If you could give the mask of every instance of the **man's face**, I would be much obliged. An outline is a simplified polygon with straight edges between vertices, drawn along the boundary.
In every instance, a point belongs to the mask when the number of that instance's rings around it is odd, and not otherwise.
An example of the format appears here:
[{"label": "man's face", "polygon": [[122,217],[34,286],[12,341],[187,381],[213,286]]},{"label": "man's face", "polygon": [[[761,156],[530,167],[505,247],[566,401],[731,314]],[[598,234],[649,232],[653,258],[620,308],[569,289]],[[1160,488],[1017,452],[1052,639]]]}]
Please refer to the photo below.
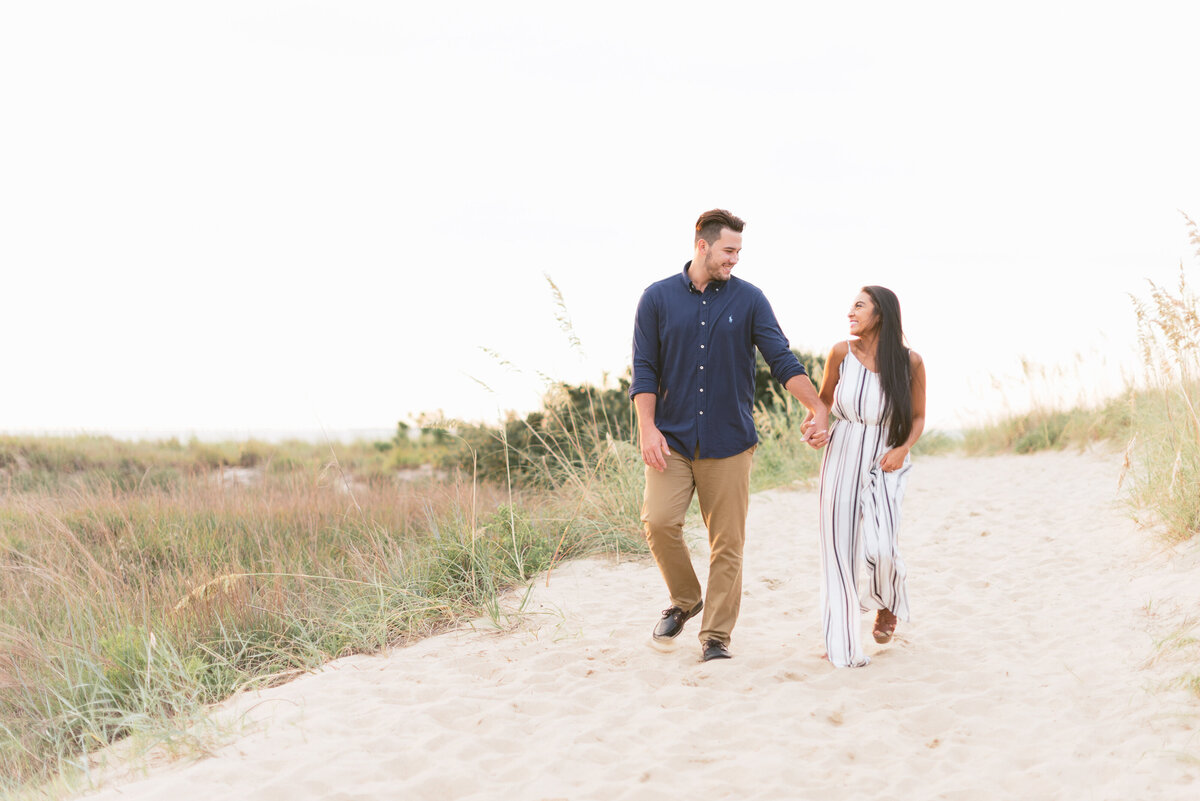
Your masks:
[{"label": "man's face", "polygon": [[733,268],[737,263],[742,245],[742,235],[727,228],[722,228],[720,236],[707,250],[705,257],[704,266],[710,280],[725,281],[729,279]]}]

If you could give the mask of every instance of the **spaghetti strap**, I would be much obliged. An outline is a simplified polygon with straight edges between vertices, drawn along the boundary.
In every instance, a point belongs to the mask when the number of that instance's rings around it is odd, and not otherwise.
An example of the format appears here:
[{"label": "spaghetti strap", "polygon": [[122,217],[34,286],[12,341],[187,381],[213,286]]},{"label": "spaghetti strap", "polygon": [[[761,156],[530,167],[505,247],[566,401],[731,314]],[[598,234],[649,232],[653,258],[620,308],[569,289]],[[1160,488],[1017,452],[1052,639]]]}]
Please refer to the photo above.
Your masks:
[{"label": "spaghetti strap", "polygon": [[866,370],[866,365],[857,356],[853,351],[851,344],[852,340],[847,340],[847,351],[849,356],[853,359],[856,364]]}]

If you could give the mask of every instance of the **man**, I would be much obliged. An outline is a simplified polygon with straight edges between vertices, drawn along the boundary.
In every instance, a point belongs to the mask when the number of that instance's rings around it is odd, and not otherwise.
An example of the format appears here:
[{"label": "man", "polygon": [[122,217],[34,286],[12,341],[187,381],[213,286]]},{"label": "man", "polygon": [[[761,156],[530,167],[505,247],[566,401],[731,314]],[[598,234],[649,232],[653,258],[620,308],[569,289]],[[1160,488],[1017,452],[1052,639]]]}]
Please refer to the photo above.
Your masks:
[{"label": "man", "polygon": [[[648,286],[640,299],[635,318],[632,383],[629,392],[637,410],[642,456],[647,467],[642,519],[649,545],[670,593],[670,603],[652,633],[656,643],[669,643],[677,637],[687,620],[703,611],[701,625],[702,661],[731,657],[728,648],[741,603],[742,557],[749,498],[749,478],[757,437],[753,421],[755,346],[762,353],[774,377],[815,416],[804,438],[813,447],[822,447],[827,439],[828,411],[792,351],[761,289],[730,275],[739,258],[744,222],[723,209],[704,212],[696,222],[693,259],[677,274]],[[708,584],[703,596],[681,531],[693,492],[697,493],[711,548]]]}]

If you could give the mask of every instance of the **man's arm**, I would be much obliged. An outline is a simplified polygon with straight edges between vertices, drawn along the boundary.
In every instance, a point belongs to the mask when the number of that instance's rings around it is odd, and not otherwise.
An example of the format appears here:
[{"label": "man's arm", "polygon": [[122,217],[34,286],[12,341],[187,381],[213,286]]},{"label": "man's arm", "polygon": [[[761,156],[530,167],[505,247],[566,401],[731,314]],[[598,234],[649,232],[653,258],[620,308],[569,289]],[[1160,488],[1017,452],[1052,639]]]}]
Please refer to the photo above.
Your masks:
[{"label": "man's arm", "polygon": [[[845,341],[840,341],[833,346],[825,362],[819,399],[828,411],[832,409],[836,387],[840,376],[840,366],[849,348]],[[801,426],[802,431],[814,433],[819,430],[816,426],[815,414],[811,410]],[[828,442],[828,432],[826,426],[825,433],[824,442]]]},{"label": "man's arm", "polygon": [[773,377],[786,388],[794,376],[805,374],[805,369],[791,350],[789,342],[781,329],[771,306],[765,296],[759,293],[754,303],[752,330],[752,342],[762,355]]},{"label": "man's arm", "polygon": [[779,326],[770,303],[761,294],[756,305],[752,340],[763,356],[774,376],[808,411],[813,424],[803,428],[805,441],[815,448],[820,448],[826,443],[828,436],[828,406],[817,394],[803,367],[790,349],[789,343]]},{"label": "man's arm", "polygon": [[664,472],[666,465],[665,458],[670,452],[665,438],[655,425],[656,395],[652,393],[639,393],[633,398],[638,417],[640,446],[644,462],[660,472]]},{"label": "man's arm", "polygon": [[659,345],[656,304],[647,290],[640,300],[636,311],[633,342],[632,380],[629,393],[634,403],[638,418],[640,445],[644,462],[660,472],[665,470],[665,457],[669,452],[665,438],[656,427],[655,418],[659,377]]},{"label": "man's arm", "polygon": [[806,373],[792,377],[785,385],[785,389],[797,399],[809,412],[810,425],[805,432],[804,438],[812,447],[817,448],[823,447],[828,439],[828,407],[818,395]]}]

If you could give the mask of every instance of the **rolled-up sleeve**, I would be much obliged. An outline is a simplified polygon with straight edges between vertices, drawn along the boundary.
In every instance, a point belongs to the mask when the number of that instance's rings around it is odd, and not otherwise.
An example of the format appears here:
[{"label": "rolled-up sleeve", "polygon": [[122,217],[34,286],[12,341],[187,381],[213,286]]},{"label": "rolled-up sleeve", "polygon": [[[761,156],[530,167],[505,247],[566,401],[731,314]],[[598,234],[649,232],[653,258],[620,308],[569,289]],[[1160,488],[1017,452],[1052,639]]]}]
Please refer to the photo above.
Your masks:
[{"label": "rolled-up sleeve", "polygon": [[656,394],[660,384],[660,348],[657,303],[648,289],[643,293],[636,310],[633,338],[632,379],[628,395],[631,399],[638,394],[647,393]]},{"label": "rolled-up sleeve", "polygon": [[755,302],[752,335],[754,344],[762,354],[774,378],[784,385],[792,378],[798,375],[806,375],[806,371],[790,348],[789,342],[782,332],[769,302],[760,292]]}]

